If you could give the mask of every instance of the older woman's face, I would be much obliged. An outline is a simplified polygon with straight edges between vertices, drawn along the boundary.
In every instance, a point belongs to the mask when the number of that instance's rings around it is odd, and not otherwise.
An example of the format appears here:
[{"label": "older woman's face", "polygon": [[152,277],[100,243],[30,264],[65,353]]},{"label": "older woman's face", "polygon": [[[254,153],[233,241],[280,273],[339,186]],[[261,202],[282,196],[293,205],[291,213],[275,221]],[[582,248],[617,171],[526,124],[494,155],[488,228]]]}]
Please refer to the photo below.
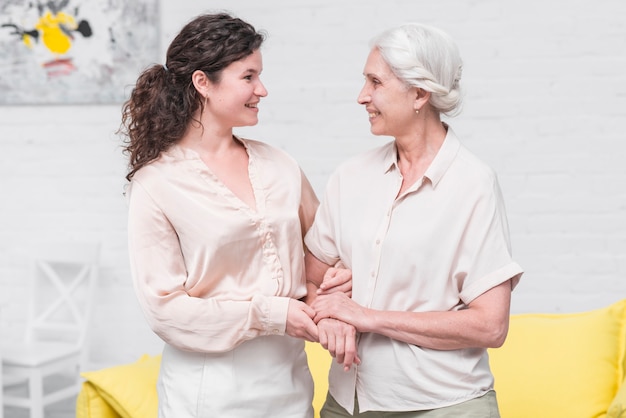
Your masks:
[{"label": "older woman's face", "polygon": [[416,88],[410,88],[393,74],[391,69],[382,57],[378,49],[374,47],[368,57],[364,69],[365,83],[358,97],[358,103],[364,105],[368,113],[371,126],[371,132],[375,135],[385,135],[392,136],[397,138],[406,134],[411,131],[415,117],[414,105]]}]

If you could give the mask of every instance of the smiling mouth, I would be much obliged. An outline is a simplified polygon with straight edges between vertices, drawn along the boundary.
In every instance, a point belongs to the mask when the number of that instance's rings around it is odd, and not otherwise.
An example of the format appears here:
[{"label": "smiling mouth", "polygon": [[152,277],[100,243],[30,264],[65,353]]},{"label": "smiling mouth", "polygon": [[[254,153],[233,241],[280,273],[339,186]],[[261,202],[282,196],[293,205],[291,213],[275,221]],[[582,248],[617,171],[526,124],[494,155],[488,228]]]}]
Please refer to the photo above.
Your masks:
[{"label": "smiling mouth", "polygon": [[369,118],[373,118],[381,114],[378,112],[370,112],[368,113],[369,117]]},{"label": "smiling mouth", "polygon": [[246,107],[250,108],[254,108],[256,109],[258,104],[256,103],[248,103],[250,104],[245,104]]}]

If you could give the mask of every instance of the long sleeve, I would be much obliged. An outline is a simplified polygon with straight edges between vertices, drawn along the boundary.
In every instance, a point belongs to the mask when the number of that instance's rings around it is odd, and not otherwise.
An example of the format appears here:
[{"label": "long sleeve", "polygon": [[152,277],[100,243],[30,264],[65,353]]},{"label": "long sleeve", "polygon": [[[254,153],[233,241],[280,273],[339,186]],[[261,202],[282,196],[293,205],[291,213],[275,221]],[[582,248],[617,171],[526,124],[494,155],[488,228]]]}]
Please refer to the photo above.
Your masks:
[{"label": "long sleeve", "polygon": [[257,294],[248,299],[242,294],[240,300],[216,298],[202,298],[190,295],[186,287],[188,276],[178,237],[171,224],[140,184],[135,183],[132,187],[129,215],[129,247],[134,285],[139,302],[153,331],[166,342],[179,348],[194,351],[220,352],[229,350],[244,341],[260,335],[283,334],[285,327],[284,319],[290,298]]},{"label": "long sleeve", "polygon": [[135,174],[129,192],[129,249],[134,286],[141,307],[152,330],[169,344],[184,350],[206,352],[228,351],[245,341],[263,335],[284,335],[289,301],[306,295],[304,272],[302,231],[308,229],[317,204],[316,197],[295,161],[282,152],[259,142],[245,141],[250,157],[249,173],[257,204],[254,209],[247,206],[213,175],[195,153],[189,150],[175,147]]}]

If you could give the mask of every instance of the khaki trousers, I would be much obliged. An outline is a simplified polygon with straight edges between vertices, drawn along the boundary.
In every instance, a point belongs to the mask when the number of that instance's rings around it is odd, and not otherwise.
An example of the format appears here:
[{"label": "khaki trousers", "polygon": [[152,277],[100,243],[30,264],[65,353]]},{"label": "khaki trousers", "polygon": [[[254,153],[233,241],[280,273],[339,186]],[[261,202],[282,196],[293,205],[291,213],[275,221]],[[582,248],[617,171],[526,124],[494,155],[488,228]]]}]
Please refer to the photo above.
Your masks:
[{"label": "khaki trousers", "polygon": [[342,407],[341,407],[329,393],[325,403],[321,411],[321,418],[500,418],[495,392],[490,390],[483,396],[455,405],[431,410],[415,411],[390,412],[380,411],[370,411],[359,413],[358,403],[355,395],[355,409],[354,414],[350,414]]}]

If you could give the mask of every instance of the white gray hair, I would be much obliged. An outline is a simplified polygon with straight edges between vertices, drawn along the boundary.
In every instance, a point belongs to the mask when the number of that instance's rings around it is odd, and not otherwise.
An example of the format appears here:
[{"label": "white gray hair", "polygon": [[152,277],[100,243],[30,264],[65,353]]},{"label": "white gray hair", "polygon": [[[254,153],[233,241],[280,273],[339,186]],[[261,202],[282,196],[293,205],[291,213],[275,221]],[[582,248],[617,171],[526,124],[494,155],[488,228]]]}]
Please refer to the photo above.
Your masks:
[{"label": "white gray hair", "polygon": [[438,111],[449,116],[457,114],[461,109],[462,96],[460,81],[462,73],[462,62],[458,48],[450,36],[439,29],[422,24],[413,23],[402,25],[383,32],[372,39],[370,46],[379,50],[384,60],[390,67],[396,76],[410,86],[420,88],[431,93],[430,103]]}]

